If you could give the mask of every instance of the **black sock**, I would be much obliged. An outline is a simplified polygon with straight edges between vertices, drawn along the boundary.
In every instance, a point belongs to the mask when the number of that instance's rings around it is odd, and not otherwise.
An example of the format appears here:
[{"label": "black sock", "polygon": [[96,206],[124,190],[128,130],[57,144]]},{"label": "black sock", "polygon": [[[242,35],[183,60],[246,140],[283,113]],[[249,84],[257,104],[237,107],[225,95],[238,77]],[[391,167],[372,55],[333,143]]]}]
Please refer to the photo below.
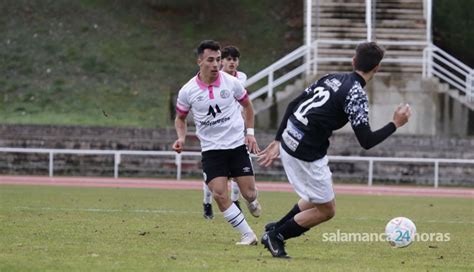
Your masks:
[{"label": "black sock", "polygon": [[292,219],[287,221],[282,225],[275,230],[275,234],[278,236],[281,235],[284,239],[285,240],[292,238],[297,237],[301,235],[305,232],[309,230],[309,228],[306,228],[301,226],[296,223],[294,219]]},{"label": "black sock", "polygon": [[291,219],[297,214],[301,212],[300,208],[299,208],[298,204],[295,204],[293,208],[283,217],[276,223],[276,228],[280,227],[281,226],[287,221]]}]

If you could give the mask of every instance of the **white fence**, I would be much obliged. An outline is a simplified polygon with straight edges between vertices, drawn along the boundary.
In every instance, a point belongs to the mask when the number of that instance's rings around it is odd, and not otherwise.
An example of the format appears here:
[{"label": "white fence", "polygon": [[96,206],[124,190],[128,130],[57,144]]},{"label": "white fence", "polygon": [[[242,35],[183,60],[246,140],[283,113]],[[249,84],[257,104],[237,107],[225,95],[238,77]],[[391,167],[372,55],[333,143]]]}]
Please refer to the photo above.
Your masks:
[{"label": "white fence", "polygon": [[[150,151],[128,150],[90,150],[68,149],[52,149],[30,148],[0,148],[0,152],[5,153],[16,153],[49,154],[49,176],[53,178],[54,172],[54,154],[61,154],[96,155],[107,155],[114,156],[114,177],[118,179],[119,173],[119,167],[122,155],[153,156],[175,156],[175,161],[177,169],[177,180],[181,179],[182,156],[201,156],[201,152],[182,152],[180,155],[173,151]],[[386,162],[409,163],[433,163],[434,165],[433,185],[436,189],[439,184],[439,165],[444,163],[447,164],[474,164],[474,159],[454,159],[432,158],[422,158],[378,157],[339,156],[328,156],[330,161],[344,161],[357,162],[364,161],[368,163],[368,186],[371,186],[373,181],[373,170],[375,162]]]}]

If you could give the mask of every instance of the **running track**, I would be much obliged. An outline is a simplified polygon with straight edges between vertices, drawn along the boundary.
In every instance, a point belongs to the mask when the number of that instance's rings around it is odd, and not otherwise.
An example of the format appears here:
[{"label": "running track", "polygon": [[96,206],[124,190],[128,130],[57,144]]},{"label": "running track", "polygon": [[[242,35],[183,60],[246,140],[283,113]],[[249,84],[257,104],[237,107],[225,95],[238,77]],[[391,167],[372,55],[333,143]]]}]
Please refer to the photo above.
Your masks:
[{"label": "running track", "polygon": [[[198,190],[202,190],[202,180],[190,180],[180,181],[167,179],[121,178],[116,179],[112,178],[78,177],[57,177],[33,176],[0,176],[0,184],[21,185],[67,186],[86,187],[110,187],[133,188],[146,188]],[[459,198],[474,198],[474,189],[468,188],[444,188],[422,187],[400,186],[386,186],[348,185],[334,185],[335,194],[348,195],[385,195],[408,196],[454,197]],[[269,191],[292,192],[292,188],[290,184],[282,182],[257,182],[258,189],[262,191]]]}]

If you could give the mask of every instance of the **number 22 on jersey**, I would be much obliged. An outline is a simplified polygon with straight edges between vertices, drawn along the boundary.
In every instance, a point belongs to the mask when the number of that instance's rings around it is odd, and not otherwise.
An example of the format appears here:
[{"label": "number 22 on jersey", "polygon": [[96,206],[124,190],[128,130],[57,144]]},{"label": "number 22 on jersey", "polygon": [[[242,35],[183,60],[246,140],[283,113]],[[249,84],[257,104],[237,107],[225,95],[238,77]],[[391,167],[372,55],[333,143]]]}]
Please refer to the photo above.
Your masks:
[{"label": "number 22 on jersey", "polygon": [[308,120],[306,116],[311,109],[319,107],[326,103],[330,96],[330,92],[323,87],[318,87],[313,90],[314,95],[302,103],[294,113],[294,115],[297,119],[299,121],[306,126],[307,124],[308,126]]}]

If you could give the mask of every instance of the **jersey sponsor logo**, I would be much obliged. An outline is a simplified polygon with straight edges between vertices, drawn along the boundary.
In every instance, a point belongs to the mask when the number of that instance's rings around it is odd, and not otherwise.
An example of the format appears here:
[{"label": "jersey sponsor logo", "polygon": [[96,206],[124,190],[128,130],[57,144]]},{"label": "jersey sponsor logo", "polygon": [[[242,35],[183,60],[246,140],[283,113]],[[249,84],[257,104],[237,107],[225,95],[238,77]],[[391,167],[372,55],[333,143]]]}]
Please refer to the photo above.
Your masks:
[{"label": "jersey sponsor logo", "polygon": [[301,141],[304,135],[304,133],[295,126],[294,125],[290,120],[288,120],[287,125],[287,130],[288,134],[292,136],[298,140]]},{"label": "jersey sponsor logo", "polygon": [[228,98],[229,96],[230,98],[230,91],[228,90],[224,90],[226,89],[220,91],[220,97],[224,99]]},{"label": "jersey sponsor logo", "polygon": [[289,149],[294,152],[297,148],[299,144],[299,142],[293,138],[288,134],[287,130],[286,128],[282,135],[282,138],[284,142]]},{"label": "jersey sponsor logo", "polygon": [[340,81],[335,78],[331,78],[333,79],[326,79],[324,82],[327,86],[331,88],[334,92],[337,92],[339,88],[342,84]]},{"label": "jersey sponsor logo", "polygon": [[221,113],[221,111],[218,105],[216,103],[215,108],[216,109],[214,109],[211,104],[209,107],[209,109],[207,115],[211,115],[215,118],[217,114],[217,113]]},{"label": "jersey sponsor logo", "polygon": [[202,126],[212,126],[218,124],[224,123],[230,120],[230,117],[223,117],[225,118],[221,118],[213,121],[201,121],[198,123]]}]

